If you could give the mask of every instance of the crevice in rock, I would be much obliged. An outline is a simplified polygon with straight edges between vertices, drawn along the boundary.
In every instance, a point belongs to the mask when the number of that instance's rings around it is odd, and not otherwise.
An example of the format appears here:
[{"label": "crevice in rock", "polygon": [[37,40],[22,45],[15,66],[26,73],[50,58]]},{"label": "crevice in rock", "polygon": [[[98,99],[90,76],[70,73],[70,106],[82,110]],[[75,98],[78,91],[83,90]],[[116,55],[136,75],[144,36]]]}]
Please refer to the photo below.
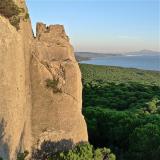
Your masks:
[{"label": "crevice in rock", "polygon": [[72,98],[73,99],[78,103],[79,101],[72,95],[68,93],[64,92],[62,93],[65,94]]}]

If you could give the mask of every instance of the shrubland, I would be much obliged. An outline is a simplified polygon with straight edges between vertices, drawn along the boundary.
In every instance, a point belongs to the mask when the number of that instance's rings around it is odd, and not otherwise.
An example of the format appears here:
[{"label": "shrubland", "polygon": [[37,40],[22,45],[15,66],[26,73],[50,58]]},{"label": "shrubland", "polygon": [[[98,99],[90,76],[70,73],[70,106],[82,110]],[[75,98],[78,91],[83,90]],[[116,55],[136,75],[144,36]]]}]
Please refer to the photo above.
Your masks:
[{"label": "shrubland", "polygon": [[147,71],[136,69],[132,69],[117,67],[88,65],[86,64],[79,64],[82,72],[83,88],[83,113],[85,117],[87,123],[89,135],[89,140],[91,144],[95,147],[102,147],[109,146],[113,151],[116,155],[118,160],[151,160],[149,159],[159,160],[160,158],[159,149],[160,151],[160,72],[152,71]]}]

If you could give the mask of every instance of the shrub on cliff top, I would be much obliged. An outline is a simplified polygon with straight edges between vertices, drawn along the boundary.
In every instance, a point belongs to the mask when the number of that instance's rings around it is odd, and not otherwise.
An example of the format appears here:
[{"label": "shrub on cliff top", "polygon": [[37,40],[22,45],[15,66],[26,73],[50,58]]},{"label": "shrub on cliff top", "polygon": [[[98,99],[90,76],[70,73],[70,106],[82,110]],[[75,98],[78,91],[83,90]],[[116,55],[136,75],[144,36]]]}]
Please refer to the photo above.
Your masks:
[{"label": "shrub on cliff top", "polygon": [[12,1],[14,0],[0,0],[0,14],[5,17],[8,18],[11,24],[12,25],[18,30],[19,28],[19,24],[20,20],[19,15],[21,11],[21,9]]},{"label": "shrub on cliff top", "polygon": [[19,7],[12,1],[14,0],[0,0],[0,14],[1,14],[7,18],[9,18],[13,16],[19,15],[20,11]]}]

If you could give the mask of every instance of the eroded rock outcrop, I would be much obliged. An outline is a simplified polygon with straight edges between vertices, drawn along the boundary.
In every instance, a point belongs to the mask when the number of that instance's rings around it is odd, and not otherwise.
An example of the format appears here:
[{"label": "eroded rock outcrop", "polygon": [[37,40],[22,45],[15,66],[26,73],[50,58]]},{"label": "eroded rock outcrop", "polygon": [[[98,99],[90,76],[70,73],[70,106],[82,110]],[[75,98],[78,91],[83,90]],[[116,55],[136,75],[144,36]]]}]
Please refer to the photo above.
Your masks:
[{"label": "eroded rock outcrop", "polygon": [[69,38],[65,33],[63,26],[59,25],[52,25],[48,27],[40,23],[37,26],[37,34],[36,38],[33,37],[30,19],[24,19],[25,14],[28,13],[24,0],[15,0],[15,2],[19,7],[24,9],[24,12],[20,16],[19,30],[12,26],[8,19],[0,15],[0,94],[0,157],[2,157],[6,160],[15,160],[16,154],[22,151],[27,150],[31,152],[31,147],[36,147],[45,140],[58,141],[62,139],[70,139],[75,143],[81,141],[87,141],[87,131],[84,119],[81,113],[82,101],[82,97],[81,74],[77,63],[74,56],[73,49],[69,42]]},{"label": "eroded rock outcrop", "polygon": [[63,139],[71,139],[75,142],[83,141],[87,141],[87,136],[86,125],[83,117],[81,113],[82,100],[81,96],[82,92],[81,80],[81,76],[79,68],[74,56],[73,49],[69,42],[69,39],[65,33],[63,26],[59,25],[52,25],[47,27],[43,24],[39,23],[37,26],[37,37],[35,41],[34,47],[35,47],[32,53],[33,56],[31,62],[32,100],[33,104],[32,111],[32,131],[35,142],[37,142],[38,139],[41,143],[44,139],[49,140],[57,141]]},{"label": "eroded rock outcrop", "polygon": [[[30,116],[31,102],[30,97],[31,93],[30,86],[30,74],[29,70],[30,58],[30,45],[32,41],[32,36],[33,38],[32,31],[30,21],[25,21],[21,20],[20,24],[20,29],[18,32],[15,27],[10,24],[9,20],[1,16],[0,17],[0,124],[1,128],[0,139],[0,155],[6,160],[15,158],[17,152],[23,150],[23,148],[30,150],[31,142]],[[24,8],[26,10],[25,2],[16,1],[17,5]]]}]

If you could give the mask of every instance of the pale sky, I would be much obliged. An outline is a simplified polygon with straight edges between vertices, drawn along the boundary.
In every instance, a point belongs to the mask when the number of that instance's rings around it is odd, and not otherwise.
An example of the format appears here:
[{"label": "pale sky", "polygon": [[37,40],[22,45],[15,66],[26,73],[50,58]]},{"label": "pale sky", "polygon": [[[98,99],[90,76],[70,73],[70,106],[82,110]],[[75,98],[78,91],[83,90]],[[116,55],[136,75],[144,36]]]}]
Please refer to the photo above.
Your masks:
[{"label": "pale sky", "polygon": [[64,24],[66,32],[69,36],[71,40],[71,42],[75,49],[75,51],[104,52],[123,52],[143,50],[144,49],[160,51],[160,0],[27,0],[27,2],[33,27],[35,31],[36,22],[43,22],[47,24]]}]

